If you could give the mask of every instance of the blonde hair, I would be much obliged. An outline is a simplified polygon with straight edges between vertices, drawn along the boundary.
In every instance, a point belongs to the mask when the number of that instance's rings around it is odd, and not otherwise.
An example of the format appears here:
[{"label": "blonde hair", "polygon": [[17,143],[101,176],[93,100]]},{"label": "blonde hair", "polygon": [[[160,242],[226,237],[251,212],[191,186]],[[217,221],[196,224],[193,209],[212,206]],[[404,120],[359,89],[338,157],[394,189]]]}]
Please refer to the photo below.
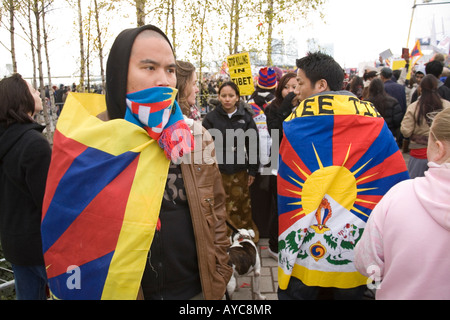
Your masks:
[{"label": "blonde hair", "polygon": [[433,138],[433,139],[450,143],[450,108],[447,108],[439,112],[433,117],[433,121],[432,125],[430,129],[430,132]]}]

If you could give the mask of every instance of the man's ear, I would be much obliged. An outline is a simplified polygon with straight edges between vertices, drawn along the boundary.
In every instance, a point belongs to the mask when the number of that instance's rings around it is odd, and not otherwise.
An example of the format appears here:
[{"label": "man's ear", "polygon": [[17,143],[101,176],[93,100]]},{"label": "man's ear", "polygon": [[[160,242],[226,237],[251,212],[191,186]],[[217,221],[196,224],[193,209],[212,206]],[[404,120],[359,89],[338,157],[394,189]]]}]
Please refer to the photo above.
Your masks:
[{"label": "man's ear", "polygon": [[317,81],[315,85],[317,91],[319,92],[330,91],[330,89],[326,80],[325,79],[321,79]]}]

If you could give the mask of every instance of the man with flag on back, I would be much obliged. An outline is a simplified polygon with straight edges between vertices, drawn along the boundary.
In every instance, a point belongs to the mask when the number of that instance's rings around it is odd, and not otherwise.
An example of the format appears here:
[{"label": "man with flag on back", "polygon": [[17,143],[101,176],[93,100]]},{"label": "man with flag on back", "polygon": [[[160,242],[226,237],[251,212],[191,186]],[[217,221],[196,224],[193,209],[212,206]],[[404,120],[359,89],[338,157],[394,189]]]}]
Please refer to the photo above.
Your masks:
[{"label": "man with flag on back", "polygon": [[42,227],[43,249],[51,295],[57,299],[135,299],[139,296],[148,299],[222,299],[231,274],[227,252],[225,197],[215,156],[212,139],[201,126],[194,123],[188,126],[176,101],[176,65],[172,47],[164,33],[153,25],[121,31],[114,43],[107,62],[107,97],[91,94],[71,94],[58,121],[43,208]]},{"label": "man with flag on back", "polygon": [[362,299],[367,279],[357,271],[353,263],[353,249],[363,233],[366,222],[373,208],[392,186],[408,177],[406,165],[394,139],[383,119],[371,103],[361,101],[350,92],[341,91],[344,77],[343,69],[329,56],[317,51],[297,61],[297,77],[298,85],[295,91],[301,103],[285,121],[283,125],[284,137],[281,144],[278,177],[279,226],[279,299],[312,299],[332,295],[336,299]]}]

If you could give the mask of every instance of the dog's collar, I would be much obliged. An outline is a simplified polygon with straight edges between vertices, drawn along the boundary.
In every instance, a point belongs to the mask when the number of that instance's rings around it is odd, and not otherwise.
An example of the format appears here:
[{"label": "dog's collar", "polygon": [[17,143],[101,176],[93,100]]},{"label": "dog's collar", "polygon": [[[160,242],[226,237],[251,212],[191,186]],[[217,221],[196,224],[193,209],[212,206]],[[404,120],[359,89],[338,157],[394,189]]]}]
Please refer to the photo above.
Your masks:
[{"label": "dog's collar", "polygon": [[241,242],[245,240],[251,240],[253,239],[249,236],[245,235],[240,235],[239,239],[238,237],[238,242]]}]

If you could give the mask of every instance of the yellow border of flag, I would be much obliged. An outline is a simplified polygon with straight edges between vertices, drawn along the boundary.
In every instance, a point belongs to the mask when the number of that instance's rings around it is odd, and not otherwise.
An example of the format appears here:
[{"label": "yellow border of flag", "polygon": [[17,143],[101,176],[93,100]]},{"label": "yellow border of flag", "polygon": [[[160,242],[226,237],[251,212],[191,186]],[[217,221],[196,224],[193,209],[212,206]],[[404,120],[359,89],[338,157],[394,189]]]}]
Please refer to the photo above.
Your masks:
[{"label": "yellow border of flag", "polygon": [[[139,159],[126,206],[122,225],[103,288],[101,299],[136,299],[149,250],[152,242],[159,214],[170,163],[156,141],[149,137],[145,130],[123,119],[118,119],[107,121],[101,120],[96,116],[107,109],[104,95],[92,94],[70,93],[57,124],[57,130],[66,137],[74,140],[91,148],[97,149],[115,156],[128,152],[139,153]],[[93,223],[91,230],[85,232],[95,232],[96,227]],[[62,255],[70,255],[72,252],[61,252]],[[89,245],[96,246],[94,242]],[[74,246],[79,245],[73,242]]]}]

